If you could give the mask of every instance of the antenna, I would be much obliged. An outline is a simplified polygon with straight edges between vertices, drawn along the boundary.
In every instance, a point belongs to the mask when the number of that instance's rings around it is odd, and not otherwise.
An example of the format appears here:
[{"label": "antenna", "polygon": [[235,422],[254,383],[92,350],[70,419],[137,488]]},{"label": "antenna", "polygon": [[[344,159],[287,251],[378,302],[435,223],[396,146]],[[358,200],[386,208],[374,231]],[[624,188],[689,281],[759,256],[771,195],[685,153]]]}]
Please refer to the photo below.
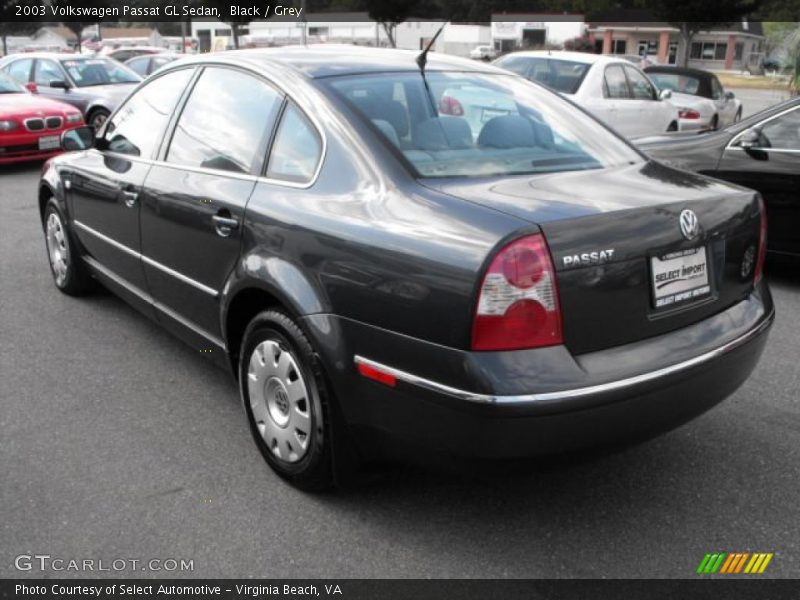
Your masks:
[{"label": "antenna", "polygon": [[441,27],[437,31],[424,50],[417,56],[416,61],[420,69],[424,73],[425,68],[427,61],[427,55],[431,48],[434,44],[447,23],[448,22],[443,22]]}]

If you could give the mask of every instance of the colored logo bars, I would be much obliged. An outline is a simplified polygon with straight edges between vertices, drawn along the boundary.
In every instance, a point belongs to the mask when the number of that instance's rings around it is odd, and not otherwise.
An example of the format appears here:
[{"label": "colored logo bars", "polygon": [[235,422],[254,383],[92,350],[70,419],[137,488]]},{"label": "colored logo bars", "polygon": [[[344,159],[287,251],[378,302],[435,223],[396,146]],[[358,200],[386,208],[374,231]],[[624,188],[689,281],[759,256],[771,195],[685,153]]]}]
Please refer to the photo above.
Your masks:
[{"label": "colored logo bars", "polygon": [[773,557],[773,553],[707,553],[696,570],[697,574],[738,574],[742,573],[747,574],[759,574],[764,572]]}]

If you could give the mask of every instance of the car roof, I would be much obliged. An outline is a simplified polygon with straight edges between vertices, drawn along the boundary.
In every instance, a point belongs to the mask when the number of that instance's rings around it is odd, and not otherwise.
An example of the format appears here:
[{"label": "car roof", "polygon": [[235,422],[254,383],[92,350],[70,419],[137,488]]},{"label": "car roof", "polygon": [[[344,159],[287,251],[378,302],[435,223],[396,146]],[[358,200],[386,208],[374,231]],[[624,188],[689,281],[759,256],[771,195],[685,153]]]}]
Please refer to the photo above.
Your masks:
[{"label": "car roof", "polygon": [[713,74],[704,70],[694,68],[670,66],[668,65],[655,65],[644,68],[645,72],[675,73],[676,74],[696,77],[701,79],[704,78],[709,78],[713,76]]},{"label": "car roof", "polygon": [[588,64],[603,63],[623,63],[627,64],[630,63],[621,56],[595,54],[589,53],[566,51],[552,51],[543,50],[539,51],[525,51],[515,52],[505,55],[503,59],[511,56],[532,57],[545,57],[557,60],[566,60]]},{"label": "car roof", "polygon": [[[266,67],[272,65],[279,65],[293,70],[311,78],[318,78],[343,75],[389,72],[416,72],[420,70],[415,59],[420,53],[416,51],[353,46],[349,45],[320,44],[309,46],[287,46],[274,48],[235,50],[209,54],[195,55],[180,61],[181,65],[220,61]],[[435,71],[449,71],[508,74],[505,70],[481,62],[430,52],[427,57],[426,72]]]}]

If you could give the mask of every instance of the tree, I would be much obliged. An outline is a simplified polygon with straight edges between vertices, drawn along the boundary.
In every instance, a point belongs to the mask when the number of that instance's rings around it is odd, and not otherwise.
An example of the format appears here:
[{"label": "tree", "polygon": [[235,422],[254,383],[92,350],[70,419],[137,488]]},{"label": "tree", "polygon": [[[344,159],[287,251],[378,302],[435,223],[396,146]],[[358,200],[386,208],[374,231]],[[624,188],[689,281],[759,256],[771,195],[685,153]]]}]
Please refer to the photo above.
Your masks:
[{"label": "tree", "polygon": [[7,37],[12,35],[17,36],[24,36],[31,35],[37,31],[41,24],[30,22],[18,22],[0,21],[0,38],[2,38],[2,56],[6,56],[8,53],[7,42]]},{"label": "tree", "polygon": [[410,16],[416,16],[414,13],[417,8],[418,0],[367,0],[365,3],[367,7],[368,14],[371,19],[381,24],[387,36],[392,47],[396,47],[395,31],[398,24],[405,22]]},{"label": "tree", "polygon": [[[760,7],[762,0],[715,0],[713,4],[700,2],[696,0],[657,0],[654,7],[654,11],[657,16],[679,30],[682,39],[684,43],[683,66],[687,66],[692,39],[698,32],[710,30],[715,27],[739,21],[743,17],[753,13]],[[687,19],[680,21],[674,21],[677,18]]]}]

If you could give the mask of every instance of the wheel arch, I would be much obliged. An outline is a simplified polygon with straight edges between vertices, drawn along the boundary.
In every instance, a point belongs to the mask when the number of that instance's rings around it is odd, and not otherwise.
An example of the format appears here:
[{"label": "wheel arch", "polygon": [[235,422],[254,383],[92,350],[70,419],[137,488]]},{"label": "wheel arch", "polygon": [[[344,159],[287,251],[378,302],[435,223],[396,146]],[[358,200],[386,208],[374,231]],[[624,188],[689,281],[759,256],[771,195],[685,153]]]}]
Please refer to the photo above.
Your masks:
[{"label": "wheel arch", "polygon": [[[305,330],[301,317],[312,314],[324,312],[326,304],[321,301],[318,294],[300,270],[287,262],[277,257],[264,257],[253,253],[242,259],[238,267],[232,274],[223,291],[220,307],[221,329],[226,346],[231,368],[238,378],[238,356],[244,332],[251,319],[261,311],[273,308],[282,310],[296,322],[298,326]],[[314,342],[310,332],[305,331],[306,335]]]}]

